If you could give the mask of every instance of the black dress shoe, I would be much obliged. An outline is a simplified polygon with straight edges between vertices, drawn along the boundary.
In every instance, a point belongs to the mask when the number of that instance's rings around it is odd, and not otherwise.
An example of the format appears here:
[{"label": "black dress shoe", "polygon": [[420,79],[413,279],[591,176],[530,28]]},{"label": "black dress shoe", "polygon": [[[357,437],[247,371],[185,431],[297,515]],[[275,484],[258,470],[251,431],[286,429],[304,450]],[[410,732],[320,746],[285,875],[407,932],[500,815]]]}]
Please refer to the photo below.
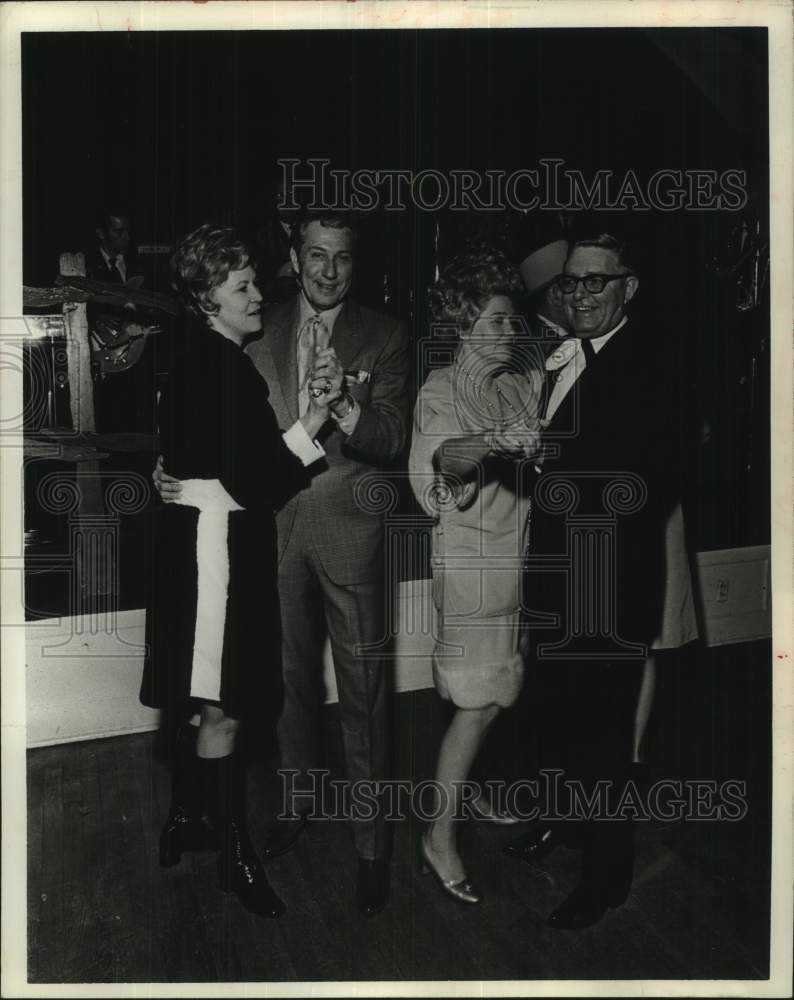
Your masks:
[{"label": "black dress shoe", "polygon": [[598,886],[583,880],[571,894],[558,908],[551,913],[547,920],[549,926],[556,929],[583,929],[599,922],[609,908],[617,908],[625,902],[630,886],[630,880],[611,886]]},{"label": "black dress shoe", "polygon": [[389,867],[386,858],[380,858],[372,860],[359,858],[356,894],[356,905],[363,916],[370,917],[374,916],[384,909],[389,899]]},{"label": "black dress shoe", "polygon": [[286,819],[279,819],[269,824],[265,834],[265,842],[262,852],[263,859],[269,860],[287,853],[295,846],[308,821],[307,813],[301,813],[294,818]]},{"label": "black dress shoe", "polygon": [[503,853],[508,857],[531,864],[536,863],[550,854],[559,846],[566,842],[560,830],[550,826],[542,826],[508,842],[503,848]]}]

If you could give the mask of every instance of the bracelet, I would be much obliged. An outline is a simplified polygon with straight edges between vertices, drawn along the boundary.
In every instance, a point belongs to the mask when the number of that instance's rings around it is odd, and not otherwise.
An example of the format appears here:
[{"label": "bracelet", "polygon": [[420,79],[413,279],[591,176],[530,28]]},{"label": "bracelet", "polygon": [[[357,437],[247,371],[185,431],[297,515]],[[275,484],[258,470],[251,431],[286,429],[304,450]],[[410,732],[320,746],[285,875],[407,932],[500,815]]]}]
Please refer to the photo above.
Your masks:
[{"label": "bracelet", "polygon": [[355,406],[355,402],[352,396],[349,393],[344,396],[340,402],[347,402],[347,410],[342,414],[338,414],[332,407],[331,409],[332,417],[336,420],[342,420],[349,416]]}]

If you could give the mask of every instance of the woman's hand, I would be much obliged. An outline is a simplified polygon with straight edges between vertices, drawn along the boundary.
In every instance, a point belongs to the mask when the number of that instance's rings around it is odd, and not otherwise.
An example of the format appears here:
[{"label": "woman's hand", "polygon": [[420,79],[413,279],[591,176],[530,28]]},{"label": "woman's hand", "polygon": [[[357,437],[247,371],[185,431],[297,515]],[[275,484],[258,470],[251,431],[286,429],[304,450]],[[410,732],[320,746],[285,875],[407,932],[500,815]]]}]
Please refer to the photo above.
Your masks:
[{"label": "woman's hand", "polygon": [[159,454],[155,468],[152,474],[152,480],[155,488],[164,503],[168,503],[177,500],[181,496],[182,490],[182,486],[181,481],[171,476],[164,472],[163,463],[163,456]]},{"label": "woman's hand", "polygon": [[[331,405],[340,399],[342,393],[338,387],[327,388],[329,381],[327,376],[313,377],[308,384],[308,409],[299,419],[310,438],[315,438],[322,427],[331,416]],[[316,394],[312,390],[316,390]]]},{"label": "woman's hand", "polygon": [[344,380],[344,374],[342,366],[333,348],[317,349],[309,389],[312,397],[312,386],[316,385],[318,389],[322,389],[326,395],[336,394],[333,398],[338,399],[342,391]]},{"label": "woman's hand", "polygon": [[538,455],[541,449],[541,426],[538,420],[513,423],[504,428],[493,431],[486,435],[486,441],[493,452],[511,458],[532,458]]},{"label": "woman's hand", "polygon": [[[325,377],[320,377],[311,379],[308,385],[309,391],[309,408],[308,412],[323,416],[323,421],[328,418],[331,405],[341,397],[342,393],[340,389],[332,387],[326,390],[327,380]],[[313,388],[320,391],[316,394],[312,392]]]},{"label": "woman's hand", "polygon": [[301,421],[309,436],[314,438],[331,414],[331,405],[341,398],[345,374],[333,348],[324,348],[317,351],[311,377],[308,384],[308,394],[309,404],[307,412],[301,417]]}]

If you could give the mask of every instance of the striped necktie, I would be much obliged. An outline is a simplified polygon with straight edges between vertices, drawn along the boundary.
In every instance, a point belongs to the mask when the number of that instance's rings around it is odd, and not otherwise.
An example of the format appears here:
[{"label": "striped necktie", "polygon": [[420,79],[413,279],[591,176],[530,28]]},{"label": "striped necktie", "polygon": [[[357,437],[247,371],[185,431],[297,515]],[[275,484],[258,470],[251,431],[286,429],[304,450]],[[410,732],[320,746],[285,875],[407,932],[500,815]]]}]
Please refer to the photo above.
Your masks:
[{"label": "striped necktie", "polygon": [[314,314],[307,319],[302,328],[298,340],[298,392],[299,416],[304,415],[308,409],[309,403],[308,386],[312,373],[317,350],[328,346],[329,338],[328,331],[320,315]]}]

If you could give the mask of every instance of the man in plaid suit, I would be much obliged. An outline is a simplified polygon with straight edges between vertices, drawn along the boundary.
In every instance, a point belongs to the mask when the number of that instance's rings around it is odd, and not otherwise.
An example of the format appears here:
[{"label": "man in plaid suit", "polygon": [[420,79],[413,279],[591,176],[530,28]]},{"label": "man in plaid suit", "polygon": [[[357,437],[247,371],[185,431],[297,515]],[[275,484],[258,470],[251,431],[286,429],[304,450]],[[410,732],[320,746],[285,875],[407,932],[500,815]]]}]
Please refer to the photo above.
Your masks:
[{"label": "man in plaid suit", "polygon": [[[304,345],[310,333],[314,347],[330,346],[344,372],[345,393],[332,407],[333,416],[318,439],[327,454],[307,487],[290,500],[278,514],[279,576],[283,634],[284,705],[278,729],[282,769],[299,771],[287,782],[292,818],[280,818],[270,828],[264,856],[270,858],[291,849],[304,826],[311,801],[298,793],[307,786],[306,771],[319,765],[322,651],[329,633],[339,698],[340,719],[349,782],[378,780],[385,776],[387,749],[386,669],[376,650],[385,633],[387,593],[383,552],[383,514],[368,499],[367,476],[398,458],[406,446],[409,415],[409,354],[406,330],[399,321],[357,304],[347,295],[353,279],[356,233],[345,214],[329,213],[307,216],[293,228],[291,258],[301,287],[297,299],[271,307],[263,315],[263,336],[246,348],[270,388],[270,401],[283,428],[291,425],[300,416],[309,359]],[[353,820],[354,841],[359,860],[357,904],[365,916],[379,912],[388,900],[386,824],[381,816]]]}]

